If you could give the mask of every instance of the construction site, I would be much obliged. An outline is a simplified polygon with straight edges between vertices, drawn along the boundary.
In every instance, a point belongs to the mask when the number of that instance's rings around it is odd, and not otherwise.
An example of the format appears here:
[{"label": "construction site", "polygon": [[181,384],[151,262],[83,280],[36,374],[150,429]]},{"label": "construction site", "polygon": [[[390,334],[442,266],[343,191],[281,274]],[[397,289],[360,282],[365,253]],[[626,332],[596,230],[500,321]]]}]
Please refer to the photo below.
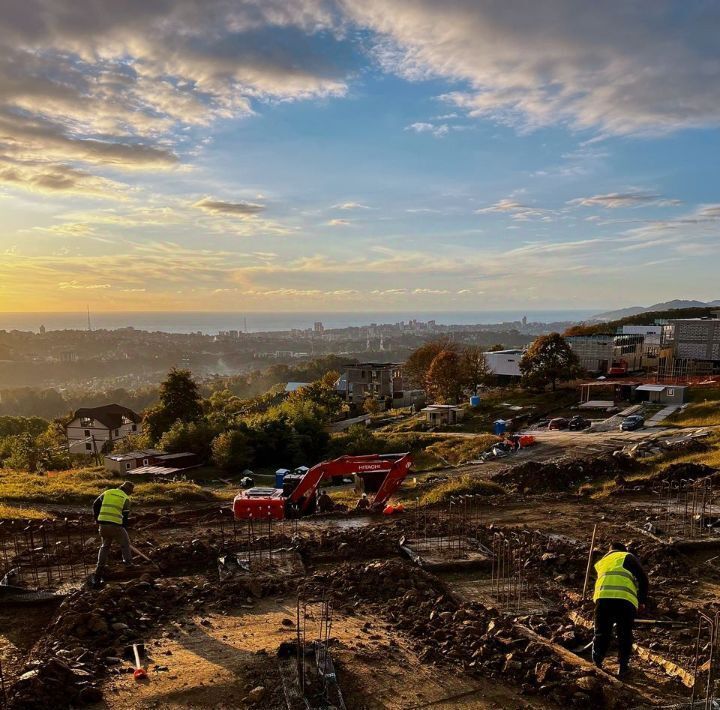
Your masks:
[{"label": "construction site", "polygon": [[[99,538],[92,515],[71,512],[51,519],[0,523],[0,707],[9,708],[348,708],[717,708],[720,701],[720,531],[720,471],[704,465],[676,461],[682,455],[715,445],[712,429],[619,432],[537,432],[537,445],[508,458],[415,476],[410,455],[345,457],[315,466],[283,489],[255,488],[239,492],[232,505],[144,509],[132,515],[129,534],[136,551],[133,568],[124,568],[115,548],[103,580],[93,580]],[[594,565],[616,540],[626,544],[650,577],[647,609],[637,618],[630,674],[619,679],[613,646],[601,670],[592,663]],[[322,479],[351,474],[364,479],[369,502],[364,511],[312,512]],[[500,485],[503,494],[453,494],[434,504],[419,505],[420,494],[462,475]],[[603,497],[589,494],[597,480],[609,482]]]}]

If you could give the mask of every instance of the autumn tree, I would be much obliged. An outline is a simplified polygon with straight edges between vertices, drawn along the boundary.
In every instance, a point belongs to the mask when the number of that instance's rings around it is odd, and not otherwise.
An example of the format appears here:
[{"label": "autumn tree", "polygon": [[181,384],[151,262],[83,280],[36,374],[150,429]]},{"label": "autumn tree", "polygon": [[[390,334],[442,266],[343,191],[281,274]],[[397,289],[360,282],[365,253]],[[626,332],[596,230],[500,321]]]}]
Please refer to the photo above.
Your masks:
[{"label": "autumn tree", "polygon": [[461,372],[462,384],[470,388],[473,392],[477,392],[479,385],[483,383],[488,376],[489,372],[484,353],[481,347],[476,345],[469,345],[464,347],[461,353]]},{"label": "autumn tree", "polygon": [[523,384],[529,387],[538,388],[543,388],[549,383],[555,391],[557,381],[568,381],[578,376],[582,370],[577,357],[566,340],[559,333],[555,332],[547,335],[539,336],[524,353],[519,364]]},{"label": "autumn tree", "polygon": [[446,338],[442,338],[424,344],[411,353],[407,359],[403,367],[403,377],[409,387],[423,388],[426,384],[426,380],[430,366],[435,358],[443,351],[456,352],[458,348],[456,343]]},{"label": "autumn tree", "polygon": [[436,403],[456,403],[461,395],[463,388],[463,373],[461,356],[454,350],[443,350],[433,359],[428,369],[426,377],[426,389]]}]

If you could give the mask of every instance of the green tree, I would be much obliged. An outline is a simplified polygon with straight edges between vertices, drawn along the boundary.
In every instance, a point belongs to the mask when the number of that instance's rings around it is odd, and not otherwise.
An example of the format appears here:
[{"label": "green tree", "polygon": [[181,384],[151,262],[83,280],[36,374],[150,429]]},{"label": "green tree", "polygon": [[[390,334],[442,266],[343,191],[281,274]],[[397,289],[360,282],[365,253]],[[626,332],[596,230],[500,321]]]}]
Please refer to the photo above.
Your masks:
[{"label": "green tree", "polygon": [[447,338],[443,338],[426,343],[418,348],[409,355],[403,367],[403,377],[406,382],[406,386],[421,388],[426,386],[427,375],[430,367],[434,359],[443,351],[456,352],[458,348],[456,343]]},{"label": "green tree", "polygon": [[216,466],[228,471],[241,471],[252,466],[254,462],[254,451],[247,428],[243,428],[221,433],[212,441],[212,459]]},{"label": "green tree", "polygon": [[426,376],[426,389],[436,403],[456,403],[462,394],[463,386],[463,374],[460,354],[453,350],[443,350],[433,359]]},{"label": "green tree", "polygon": [[212,453],[212,443],[219,432],[208,422],[204,420],[193,422],[186,422],[178,420],[162,436],[159,443],[160,448],[170,453],[190,452],[194,453],[203,461],[210,460]]},{"label": "green tree", "polygon": [[580,375],[582,371],[577,357],[566,340],[558,333],[554,332],[547,335],[539,336],[524,353],[520,361],[519,366],[522,376],[522,383],[526,386],[533,388],[545,388],[549,383],[554,391],[558,381],[568,381]]},{"label": "green tree", "polygon": [[160,387],[159,403],[147,411],[144,420],[144,426],[152,442],[157,442],[178,421],[185,423],[198,421],[203,413],[202,403],[198,387],[192,378],[191,371],[184,369],[173,368],[169,372],[167,377]]},{"label": "green tree", "polygon": [[39,470],[42,459],[42,452],[35,439],[30,433],[24,433],[10,438],[9,451],[9,455],[5,460],[3,465],[7,468],[22,471],[35,472]]},{"label": "green tree", "polygon": [[125,437],[114,442],[113,449],[113,453],[120,454],[151,448],[151,444],[149,436],[145,431],[137,434],[132,434]]},{"label": "green tree", "polygon": [[49,424],[47,420],[42,418],[33,416],[29,417],[15,416],[0,416],[0,438],[8,436],[12,436],[24,433],[29,433],[34,436],[38,436],[46,430]]}]

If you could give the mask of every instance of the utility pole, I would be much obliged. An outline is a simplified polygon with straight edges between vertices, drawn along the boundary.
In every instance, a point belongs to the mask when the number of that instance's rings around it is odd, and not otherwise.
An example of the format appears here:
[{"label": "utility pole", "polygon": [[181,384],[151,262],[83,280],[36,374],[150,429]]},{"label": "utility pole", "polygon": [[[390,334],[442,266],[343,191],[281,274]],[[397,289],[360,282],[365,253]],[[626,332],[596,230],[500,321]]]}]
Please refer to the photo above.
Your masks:
[{"label": "utility pole", "polygon": [[87,308],[87,328],[89,332],[92,330],[91,325],[90,312],[90,308],[88,303]]}]

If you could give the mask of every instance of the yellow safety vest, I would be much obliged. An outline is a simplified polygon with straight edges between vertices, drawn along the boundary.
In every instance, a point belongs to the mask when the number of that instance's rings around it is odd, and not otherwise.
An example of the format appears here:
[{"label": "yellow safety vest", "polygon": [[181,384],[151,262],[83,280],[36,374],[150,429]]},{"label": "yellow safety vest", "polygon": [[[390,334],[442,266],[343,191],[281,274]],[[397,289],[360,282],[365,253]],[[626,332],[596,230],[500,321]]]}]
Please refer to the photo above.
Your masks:
[{"label": "yellow safety vest", "polygon": [[119,525],[123,525],[123,517],[122,512],[126,502],[130,498],[125,492],[119,489],[108,489],[103,493],[102,503],[98,517],[98,522],[103,523],[113,523]]},{"label": "yellow safety vest", "polygon": [[615,551],[607,554],[600,561],[595,564],[597,575],[593,599],[595,602],[599,599],[623,599],[632,603],[637,610],[638,606],[638,586],[634,575],[622,566],[629,553],[625,552]]}]

